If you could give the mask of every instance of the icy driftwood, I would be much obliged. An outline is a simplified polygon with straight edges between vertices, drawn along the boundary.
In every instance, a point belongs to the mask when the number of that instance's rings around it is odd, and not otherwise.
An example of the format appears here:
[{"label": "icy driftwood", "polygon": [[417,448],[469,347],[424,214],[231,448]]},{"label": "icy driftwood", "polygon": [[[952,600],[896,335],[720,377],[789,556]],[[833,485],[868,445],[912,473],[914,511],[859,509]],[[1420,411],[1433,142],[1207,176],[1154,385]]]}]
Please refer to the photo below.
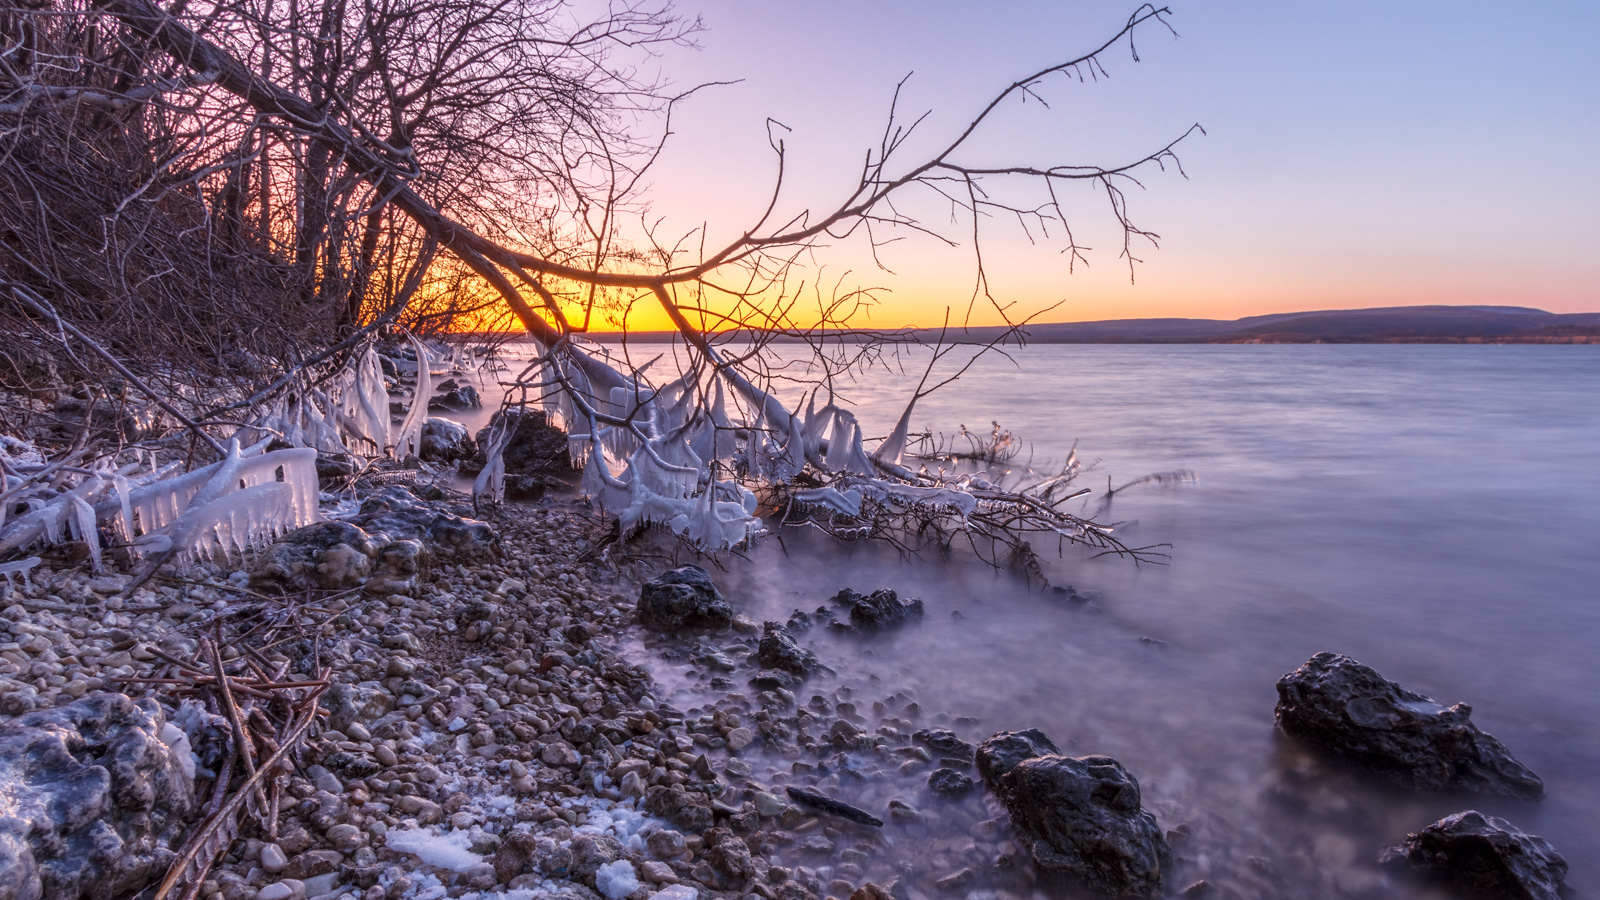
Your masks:
[{"label": "icy driftwood", "polygon": [[0,510],[22,505],[29,510],[0,528],[0,554],[61,543],[69,537],[85,543],[94,566],[99,567],[103,555],[102,531],[108,531],[136,555],[152,551],[165,557],[198,558],[225,555],[261,545],[286,531],[318,521],[318,488],[314,449],[286,449],[263,454],[265,443],[242,449],[233,440],[222,462],[177,475],[172,465],[139,472],[139,465],[51,471],[54,466],[17,466],[24,483],[8,492]]},{"label": "icy driftwood", "polygon": [[[645,526],[664,527],[705,552],[732,548],[764,532],[758,509],[782,513],[783,524],[807,524],[844,538],[938,534],[945,543],[962,534],[976,545],[986,541],[1026,548],[1022,535],[1040,534],[1066,542],[1140,556],[1111,536],[1110,529],[1065,511],[1062,505],[1086,491],[1062,489],[1080,470],[1073,458],[1059,476],[1028,486],[1004,485],[980,471],[955,474],[907,466],[909,421],[920,393],[913,397],[889,437],[868,452],[860,423],[851,411],[812,393],[794,410],[741,374],[710,346],[697,348],[701,363],[662,385],[648,380],[643,368],[626,374],[607,360],[602,350],[567,339],[545,348],[517,384],[538,391],[550,422],[567,428],[573,465],[582,469],[580,491],[618,519],[625,535]],[[491,447],[488,464],[474,489],[479,498],[499,499],[497,456]]]}]

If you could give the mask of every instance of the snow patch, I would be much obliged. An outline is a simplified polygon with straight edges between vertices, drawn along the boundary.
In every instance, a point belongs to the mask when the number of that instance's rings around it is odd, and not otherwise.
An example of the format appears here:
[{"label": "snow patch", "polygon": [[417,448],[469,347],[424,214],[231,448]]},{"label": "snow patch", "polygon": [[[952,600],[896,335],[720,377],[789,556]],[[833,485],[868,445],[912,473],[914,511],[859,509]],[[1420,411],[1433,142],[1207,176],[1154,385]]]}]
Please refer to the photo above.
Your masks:
[{"label": "snow patch", "polygon": [[486,863],[482,856],[471,851],[469,834],[462,831],[449,831],[439,835],[423,828],[412,829],[393,829],[388,832],[386,844],[390,849],[416,856],[424,862],[436,867],[462,873],[467,873]]}]

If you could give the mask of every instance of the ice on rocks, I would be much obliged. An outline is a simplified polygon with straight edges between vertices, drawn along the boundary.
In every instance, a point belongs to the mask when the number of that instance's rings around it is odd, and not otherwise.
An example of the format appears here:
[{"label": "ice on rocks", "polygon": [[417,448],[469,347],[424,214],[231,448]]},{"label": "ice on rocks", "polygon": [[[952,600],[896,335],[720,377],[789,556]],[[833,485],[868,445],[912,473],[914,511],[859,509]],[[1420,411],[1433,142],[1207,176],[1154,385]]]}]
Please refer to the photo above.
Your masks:
[{"label": "ice on rocks", "polygon": [[631,863],[624,859],[620,859],[600,866],[595,875],[595,884],[599,892],[610,900],[620,900],[640,888],[641,884]]},{"label": "ice on rocks", "polygon": [[400,829],[388,830],[386,842],[391,850],[408,853],[435,867],[461,873],[468,873],[485,864],[484,857],[470,850],[470,838],[468,832],[453,830],[438,833],[424,828]]}]

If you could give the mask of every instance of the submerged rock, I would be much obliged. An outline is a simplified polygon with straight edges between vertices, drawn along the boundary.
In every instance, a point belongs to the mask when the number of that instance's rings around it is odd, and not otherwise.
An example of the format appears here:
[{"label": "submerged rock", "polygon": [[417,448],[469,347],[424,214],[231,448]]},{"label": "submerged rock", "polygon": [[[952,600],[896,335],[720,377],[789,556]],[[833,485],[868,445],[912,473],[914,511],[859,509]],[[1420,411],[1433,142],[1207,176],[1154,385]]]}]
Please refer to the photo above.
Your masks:
[{"label": "submerged rock", "polygon": [[1407,864],[1413,871],[1473,895],[1518,900],[1558,900],[1569,865],[1545,839],[1524,833],[1505,820],[1472,810],[1453,814],[1408,837],[1403,843],[1385,852],[1384,863]]},{"label": "submerged rock", "polygon": [[764,669],[779,669],[800,677],[808,675],[816,668],[818,661],[814,654],[798,646],[792,635],[776,622],[765,622],[755,657],[756,662]]},{"label": "submerged rock", "polygon": [[1048,755],[1021,760],[999,779],[1003,789],[1000,794],[1023,846],[1029,847],[1034,864],[1043,872],[1067,876],[1098,893],[1119,897],[1158,897],[1161,892],[1163,870],[1171,865],[1171,851],[1153,815],[1141,808],[1141,795],[1136,779],[1117,760],[1099,755],[1076,758]]},{"label": "submerged rock", "polygon": [[706,570],[694,565],[685,565],[670,571],[642,586],[637,606],[639,620],[647,626],[661,631],[673,631],[689,627],[725,628],[732,624],[733,608],[722,597]]},{"label": "submerged rock", "polygon": [[901,601],[894,590],[882,589],[865,596],[847,587],[836,594],[830,602],[847,609],[851,627],[858,631],[869,632],[897,626],[912,618],[921,618],[924,614],[924,607],[920,598]]},{"label": "submerged rock", "polygon": [[168,869],[195,811],[189,747],[180,730],[168,724],[153,700],[138,703],[119,693],[95,693],[68,705],[28,714],[0,727],[0,795],[5,797],[5,817],[0,819],[0,898],[7,900],[74,900],[88,896],[118,897],[131,894]]},{"label": "submerged rock", "polygon": [[1470,720],[1471,709],[1464,703],[1447,707],[1385,679],[1371,668],[1341,655],[1322,651],[1278,682],[1277,722],[1286,734],[1420,790],[1459,789],[1531,799],[1543,798],[1543,781],[1515,758],[1500,741],[1478,729]]}]

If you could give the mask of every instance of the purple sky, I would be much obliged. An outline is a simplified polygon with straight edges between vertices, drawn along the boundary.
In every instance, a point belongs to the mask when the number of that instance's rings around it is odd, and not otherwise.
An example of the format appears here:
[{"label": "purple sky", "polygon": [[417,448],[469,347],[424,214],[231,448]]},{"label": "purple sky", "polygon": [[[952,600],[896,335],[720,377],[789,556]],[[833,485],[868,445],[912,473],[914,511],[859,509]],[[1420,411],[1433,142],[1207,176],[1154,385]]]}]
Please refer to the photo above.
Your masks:
[{"label": "purple sky", "polygon": [[[1136,222],[1162,235],[1161,249],[1145,248],[1132,286],[1105,203],[1086,193],[1072,197],[1074,230],[1097,251],[1071,276],[1055,242],[1032,247],[1016,225],[991,222],[984,249],[993,288],[1002,300],[1030,311],[1062,300],[1048,321],[1174,315],[1226,317],[1301,309],[1437,303],[1521,305],[1561,312],[1600,310],[1600,5],[1589,3],[1385,2],[1299,3],[1214,0],[1172,4],[1176,40],[1157,26],[1142,29],[1137,65],[1123,47],[1105,56],[1110,79],[1084,85],[1055,79],[1042,88],[1051,108],[1013,103],[993,122],[964,158],[980,163],[1115,163],[1151,151],[1199,121],[1210,134],[1185,142],[1180,154],[1189,179],[1155,170],[1128,196]],[[901,103],[906,113],[934,110],[905,154],[906,161],[954,134],[995,91],[1024,74],[1079,54],[1113,33],[1135,5],[1105,2],[1021,3],[685,0],[679,11],[705,18],[700,50],[674,50],[658,62],[677,84],[743,79],[694,97],[678,111],[674,139],[653,176],[654,208],[672,234],[708,221],[713,243],[746,229],[766,202],[774,169],[763,122],[770,116],[792,127],[786,210],[826,206],[848,190],[866,148],[876,144],[895,81],[914,71]],[[825,280],[892,287],[869,321],[882,326],[937,320],[947,305],[965,309],[973,287],[972,243],[959,226],[956,250],[913,236],[882,254],[894,274],[879,272],[861,246],[838,245],[821,255]],[[921,202],[908,208],[948,225],[937,206]]]}]

